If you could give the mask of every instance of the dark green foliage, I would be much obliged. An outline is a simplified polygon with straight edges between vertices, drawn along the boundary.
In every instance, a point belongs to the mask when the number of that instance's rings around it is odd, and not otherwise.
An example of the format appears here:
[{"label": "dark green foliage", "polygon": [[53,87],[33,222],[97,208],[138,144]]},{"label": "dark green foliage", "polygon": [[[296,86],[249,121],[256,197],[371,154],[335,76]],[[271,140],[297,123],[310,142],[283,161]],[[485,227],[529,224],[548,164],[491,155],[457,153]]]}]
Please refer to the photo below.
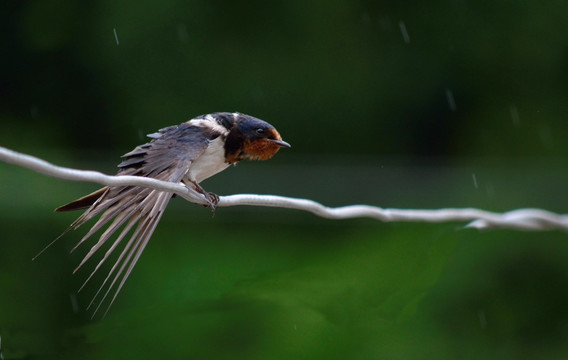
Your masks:
[{"label": "dark green foliage", "polygon": [[[568,3],[560,1],[286,1],[269,2],[187,1],[49,1],[8,2],[0,18],[0,145],[30,153],[62,165],[114,173],[120,155],[147,141],[144,135],[204,113],[239,110],[272,123],[293,147],[266,163],[243,163],[203,183],[204,188],[219,194],[258,192],[310,198],[331,205],[361,203],[402,208],[479,207],[496,211],[533,206],[566,213],[567,101],[568,70],[566,19]],[[3,358],[106,359],[259,359],[566,358],[568,333],[566,233],[479,232],[461,229],[462,224],[383,224],[370,220],[331,221],[284,209],[222,208],[212,217],[209,210],[175,199],[106,320],[91,321],[84,309],[103,277],[103,272],[79,295],[74,295],[94,263],[72,277],[71,272],[90,245],[69,256],[68,251],[86,230],[71,232],[34,262],[30,259],[68,226],[77,214],[53,214],[52,209],[96,189],[93,185],[62,182],[0,163],[0,331]]]}]

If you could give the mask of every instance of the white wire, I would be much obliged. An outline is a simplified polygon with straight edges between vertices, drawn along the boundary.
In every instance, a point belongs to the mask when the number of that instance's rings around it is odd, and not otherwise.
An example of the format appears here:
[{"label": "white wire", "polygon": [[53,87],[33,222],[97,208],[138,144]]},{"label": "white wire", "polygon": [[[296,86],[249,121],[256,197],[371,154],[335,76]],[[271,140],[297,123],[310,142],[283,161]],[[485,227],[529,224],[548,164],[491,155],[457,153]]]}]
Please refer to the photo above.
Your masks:
[{"label": "white wire", "polygon": [[[354,205],[332,208],[308,199],[292,198],[273,195],[238,194],[226,196],[220,196],[218,207],[247,205],[286,208],[308,211],[318,216],[330,219],[341,219],[367,217],[377,219],[384,222],[469,222],[465,227],[480,229],[511,229],[524,231],[535,230],[550,230],[557,229],[568,231],[568,215],[560,215],[541,209],[527,208],[514,210],[503,213],[498,213],[472,208],[452,208],[427,210],[413,209],[385,209],[378,207],[366,205]],[[24,167],[45,175],[66,180],[89,182],[110,186],[140,186],[174,193],[193,203],[206,205],[207,201],[203,195],[181,184],[176,184],[138,176],[109,176],[98,172],[73,169],[57,166],[35,157],[17,152],[0,146],[0,159],[8,163]]]}]

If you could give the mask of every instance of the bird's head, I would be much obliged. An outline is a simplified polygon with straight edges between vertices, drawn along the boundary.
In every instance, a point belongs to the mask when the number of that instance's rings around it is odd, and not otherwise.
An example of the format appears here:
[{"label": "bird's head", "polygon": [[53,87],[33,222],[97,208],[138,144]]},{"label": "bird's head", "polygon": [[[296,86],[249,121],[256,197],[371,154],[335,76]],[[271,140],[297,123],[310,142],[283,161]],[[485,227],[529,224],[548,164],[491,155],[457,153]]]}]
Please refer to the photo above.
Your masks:
[{"label": "bird's head", "polygon": [[266,122],[248,115],[238,114],[234,125],[227,136],[225,147],[225,156],[228,162],[234,163],[244,159],[255,160],[266,160],[272,158],[282,147],[291,148],[290,144],[282,140],[281,136],[273,126]]}]

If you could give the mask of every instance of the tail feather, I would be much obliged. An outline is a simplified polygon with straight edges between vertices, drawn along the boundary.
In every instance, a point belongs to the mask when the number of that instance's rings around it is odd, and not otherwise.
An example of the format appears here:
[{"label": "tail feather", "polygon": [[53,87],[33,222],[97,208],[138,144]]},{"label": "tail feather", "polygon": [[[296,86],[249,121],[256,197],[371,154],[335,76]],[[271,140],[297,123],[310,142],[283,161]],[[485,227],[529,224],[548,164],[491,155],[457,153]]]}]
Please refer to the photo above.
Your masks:
[{"label": "tail feather", "polygon": [[[126,225],[125,229],[130,229],[135,222],[139,220],[138,225],[132,236],[124,247],[119,257],[111,269],[97,292],[88,307],[90,308],[95,302],[102,290],[106,287],[106,290],[100,299],[98,304],[94,311],[93,316],[96,314],[109,295],[112,289],[116,287],[107,307],[107,312],[112,305],[130,274],[152,235],[172,195],[171,193],[152,191],[152,193],[139,204],[137,211],[139,219],[135,219]],[[122,240],[126,232],[123,231],[115,241],[110,250],[114,250],[116,243]],[[109,253],[108,251],[101,261],[105,260]],[[112,281],[108,286],[106,285],[112,276]],[[100,266],[98,264],[94,271]],[[119,266],[121,267],[116,271]]]},{"label": "tail feather", "polygon": [[[88,240],[98,231],[107,226],[96,242],[84,257],[74,272],[76,272],[85,265],[118,230],[122,229],[117,237],[111,241],[111,245],[104,255],[102,255],[95,268],[81,287],[81,290],[132,229],[135,223],[139,223],[127,242],[123,247],[121,253],[89,305],[89,309],[95,302],[99,302],[94,310],[93,317],[97,312],[102,304],[108,302],[107,311],[115,300],[153,233],[169,201],[172,197],[171,193],[162,192],[150,189],[132,188],[109,188],[101,197],[95,201],[91,207],[82,214],[71,227],[75,229],[95,216],[100,215],[99,219],[76,245],[73,250]],[[114,291],[111,297],[109,299],[110,291]]]},{"label": "tail feather", "polygon": [[[106,252],[103,257],[98,263],[95,268],[81,286],[78,291],[81,291],[84,287],[95,274],[104,263],[109,256],[111,255],[122,240],[130,231],[140,218],[140,213],[137,216],[131,217],[127,225],[123,229],[117,238]],[[75,271],[80,267],[88,260],[87,255],[85,257],[79,266]],[[98,295],[99,291],[98,291],[93,298],[89,306],[89,308]]]},{"label": "tail feather", "polygon": [[[86,263],[97,258],[97,253],[101,253],[94,269],[87,278],[80,289],[89,281],[113,252],[120,251],[118,258],[109,271],[87,308],[96,307],[93,317],[104,303],[108,304],[107,311],[115,300],[133,269],[156,227],[167,205],[174,194],[136,186],[111,187],[107,186],[88,195],[56,209],[57,212],[86,209],[70,226],[64,233],[81,226],[88,221],[100,216],[88,232],[76,245],[73,250],[94,236],[99,231],[103,231],[74,271],[75,272],[84,267]],[[193,127],[185,124],[163,129],[157,134],[152,135],[153,140],[149,143],[137,147],[131,152],[124,155],[118,175],[127,175],[142,176],[175,183],[181,182],[193,161],[199,157],[207,148],[208,138],[199,132],[195,136]],[[102,248],[106,244],[108,248],[103,255]],[[174,147],[176,151],[169,150]]]},{"label": "tail feather", "polygon": [[[143,225],[144,224],[140,222],[132,235],[124,247],[118,258],[115,262],[89,304],[86,309],[90,309],[94,304],[102,290],[106,287],[106,291],[102,298],[103,300],[107,297],[116,281],[117,274],[111,283],[107,288],[106,284],[114,273],[118,266],[122,264],[121,269],[123,269],[127,260],[123,261],[124,256],[127,254],[135,241],[138,236],[139,238],[140,231]],[[97,312],[102,305],[103,301],[101,300],[95,310],[93,315]],[[132,224],[127,224],[130,226]]]},{"label": "tail feather", "polygon": [[[127,243],[123,245],[121,253],[109,272],[87,308],[88,309],[98,301],[93,317],[104,303],[108,302],[107,312],[115,300],[152,235],[163,213],[173,194],[145,188],[135,187],[105,187],[88,195],[56,209],[56,211],[68,211],[88,208],[65,231],[60,237],[72,229],[76,229],[93,218],[100,215],[96,222],[74,247],[71,251],[75,250],[101,229],[106,228],[76,268],[74,273],[83,267],[109,240],[120,229],[119,234],[116,238],[110,241],[111,245],[79,289],[80,292],[110,255],[115,251],[122,241],[131,231],[135,224],[138,224]],[[109,297],[112,290],[115,292]]]},{"label": "tail feather", "polygon": [[84,209],[91,207],[96,201],[100,199],[103,194],[108,190],[108,187],[104,187],[90,194],[80,198],[65,205],[59,207],[55,209],[56,212],[60,212],[77,210]]},{"label": "tail feather", "polygon": [[[165,193],[159,193],[155,202],[156,206],[153,207],[150,212],[139,225],[142,229],[142,233],[138,236],[129,252],[120,269],[115,276],[112,283],[109,286],[106,293],[101,299],[99,304],[93,315],[97,312],[100,306],[105,300],[116,282],[116,281],[120,279],[120,281],[111,299],[103,316],[108,312],[129,276],[140,257],[155,229],[160,219],[167,204],[171,198],[171,194]],[[122,273],[127,266],[126,272]]]},{"label": "tail feather", "polygon": [[[103,233],[98,240],[92,247],[79,264],[72,273],[75,273],[83,266],[85,262],[89,260],[123,224],[130,218],[133,213],[134,213],[135,209],[120,214],[115,217],[113,222],[109,226]],[[93,229],[91,229],[88,234],[86,234],[82,240],[76,244],[72,251],[77,248],[80,244],[94,233]],[[115,240],[116,243],[119,239]]]},{"label": "tail feather", "polygon": [[[75,251],[80,245],[96,232],[106,225],[111,219],[120,215],[123,211],[128,212],[129,208],[134,207],[135,209],[136,202],[150,193],[150,190],[146,189],[142,189],[139,194],[126,197],[135,189],[133,188],[126,191],[117,191],[118,195],[114,196],[112,192],[109,193],[109,199],[100,202],[100,205],[94,205],[77,219],[74,223],[70,225],[70,228],[77,228],[94,217],[102,213],[101,217],[98,220],[91,228],[85,236],[72,248],[71,252]],[[116,229],[107,235],[111,236]],[[108,231],[108,230],[101,237],[105,235]]]}]

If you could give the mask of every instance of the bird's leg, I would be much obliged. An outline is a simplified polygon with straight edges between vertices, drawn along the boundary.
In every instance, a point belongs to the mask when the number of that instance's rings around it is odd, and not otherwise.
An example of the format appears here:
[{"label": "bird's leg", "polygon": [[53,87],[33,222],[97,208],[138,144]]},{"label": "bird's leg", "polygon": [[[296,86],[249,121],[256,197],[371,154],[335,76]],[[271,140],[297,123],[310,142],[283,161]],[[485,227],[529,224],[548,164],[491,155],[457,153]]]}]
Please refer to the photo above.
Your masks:
[{"label": "bird's leg", "polygon": [[219,202],[219,196],[213,193],[205,191],[198,183],[191,181],[194,186],[196,191],[204,195],[208,202],[208,204],[203,206],[210,207],[212,211],[215,211],[217,206]]}]

